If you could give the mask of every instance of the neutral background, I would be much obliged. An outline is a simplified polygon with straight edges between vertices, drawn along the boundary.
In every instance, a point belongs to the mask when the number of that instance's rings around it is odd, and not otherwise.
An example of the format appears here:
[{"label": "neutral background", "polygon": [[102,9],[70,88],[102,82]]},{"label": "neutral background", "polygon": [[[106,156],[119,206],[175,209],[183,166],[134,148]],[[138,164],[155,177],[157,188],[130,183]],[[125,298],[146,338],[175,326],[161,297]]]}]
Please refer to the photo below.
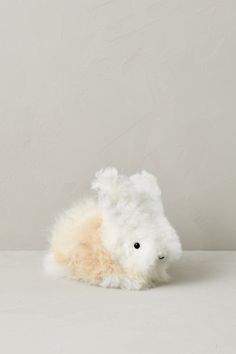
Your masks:
[{"label": "neutral background", "polygon": [[47,230],[57,212],[68,206],[89,188],[89,182],[96,170],[107,165],[117,166],[122,172],[131,173],[144,168],[157,175],[162,188],[167,213],[180,234],[185,249],[236,249],[236,187],[235,139],[236,131],[235,101],[236,85],[235,75],[236,49],[236,2],[232,0],[158,0],[50,0],[0,0],[0,249],[41,249],[46,247]]}]

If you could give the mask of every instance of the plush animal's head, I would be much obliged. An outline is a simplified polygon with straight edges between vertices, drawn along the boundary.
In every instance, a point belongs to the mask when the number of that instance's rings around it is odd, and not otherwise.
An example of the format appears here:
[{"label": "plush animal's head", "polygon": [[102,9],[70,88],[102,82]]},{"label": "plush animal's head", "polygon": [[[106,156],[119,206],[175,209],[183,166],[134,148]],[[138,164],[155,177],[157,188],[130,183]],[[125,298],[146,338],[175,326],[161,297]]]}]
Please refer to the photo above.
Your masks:
[{"label": "plush animal's head", "polygon": [[145,274],[150,273],[159,266],[160,270],[166,268],[168,264],[179,257],[181,253],[181,245],[178,236],[166,217],[164,213],[161,197],[161,192],[155,177],[146,171],[128,177],[119,174],[115,168],[107,168],[98,172],[91,187],[98,192],[98,201],[103,217],[102,237],[104,245],[109,251],[114,259],[116,260],[126,269],[133,272]]}]

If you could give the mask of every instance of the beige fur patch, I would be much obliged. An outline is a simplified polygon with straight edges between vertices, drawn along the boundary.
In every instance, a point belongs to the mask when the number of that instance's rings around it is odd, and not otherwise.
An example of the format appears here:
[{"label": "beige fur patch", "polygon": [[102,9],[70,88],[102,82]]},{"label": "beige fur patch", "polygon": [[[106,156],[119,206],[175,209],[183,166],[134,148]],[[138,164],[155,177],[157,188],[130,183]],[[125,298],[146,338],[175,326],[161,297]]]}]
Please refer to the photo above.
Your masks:
[{"label": "beige fur patch", "polygon": [[[127,274],[122,267],[112,259],[110,255],[101,243],[100,230],[102,219],[98,213],[97,215],[92,215],[82,224],[78,225],[77,231],[77,243],[74,242],[73,248],[69,249],[69,252],[65,247],[65,253],[63,250],[56,236],[52,241],[52,252],[57,263],[66,266],[69,270],[71,277],[80,280],[95,284],[99,284],[103,279],[113,274],[123,277]],[[60,239],[65,245],[65,240]]]}]

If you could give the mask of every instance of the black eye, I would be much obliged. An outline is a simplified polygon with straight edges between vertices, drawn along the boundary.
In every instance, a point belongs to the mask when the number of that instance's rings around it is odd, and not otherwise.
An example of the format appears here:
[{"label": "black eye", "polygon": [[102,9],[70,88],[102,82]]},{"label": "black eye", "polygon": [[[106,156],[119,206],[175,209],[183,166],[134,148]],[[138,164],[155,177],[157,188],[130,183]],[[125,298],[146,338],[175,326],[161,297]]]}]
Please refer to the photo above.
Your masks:
[{"label": "black eye", "polygon": [[135,250],[136,249],[140,248],[140,245],[137,241],[134,245]]}]

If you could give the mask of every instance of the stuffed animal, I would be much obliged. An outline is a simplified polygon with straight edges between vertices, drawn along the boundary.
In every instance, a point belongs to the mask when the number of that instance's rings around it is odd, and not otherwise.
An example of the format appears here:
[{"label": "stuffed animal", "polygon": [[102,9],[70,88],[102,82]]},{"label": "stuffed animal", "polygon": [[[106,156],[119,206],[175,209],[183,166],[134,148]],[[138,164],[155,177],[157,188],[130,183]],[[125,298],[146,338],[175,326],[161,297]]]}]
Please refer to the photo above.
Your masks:
[{"label": "stuffed animal", "polygon": [[104,287],[131,289],[143,289],[155,286],[161,282],[168,280],[167,268],[171,263],[179,258],[181,254],[181,245],[175,230],[170,224],[164,213],[161,197],[161,192],[155,177],[146,171],[128,177],[120,174],[115,168],[107,168],[97,173],[91,187],[97,194],[96,198],[92,198],[82,201],[61,215],[57,220],[53,228],[50,244],[50,249],[45,262],[47,272],[55,276],[65,276]]}]

